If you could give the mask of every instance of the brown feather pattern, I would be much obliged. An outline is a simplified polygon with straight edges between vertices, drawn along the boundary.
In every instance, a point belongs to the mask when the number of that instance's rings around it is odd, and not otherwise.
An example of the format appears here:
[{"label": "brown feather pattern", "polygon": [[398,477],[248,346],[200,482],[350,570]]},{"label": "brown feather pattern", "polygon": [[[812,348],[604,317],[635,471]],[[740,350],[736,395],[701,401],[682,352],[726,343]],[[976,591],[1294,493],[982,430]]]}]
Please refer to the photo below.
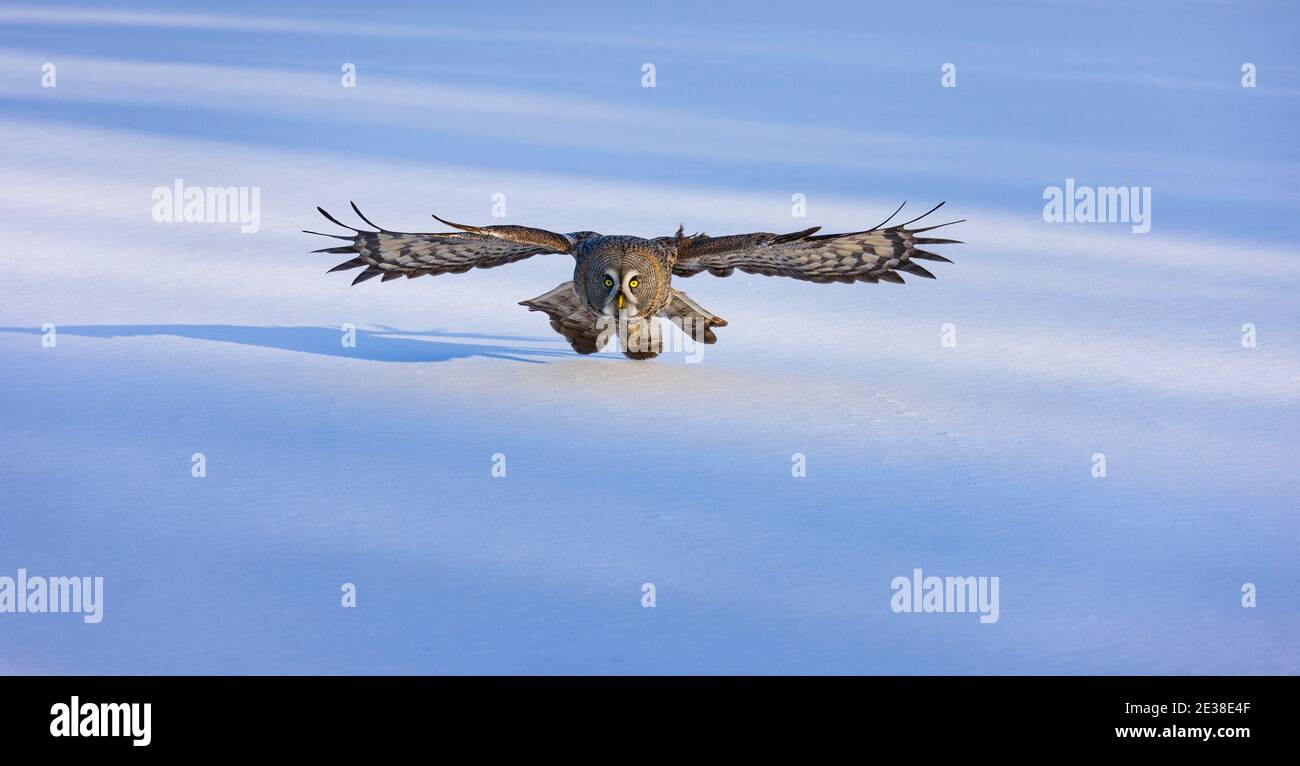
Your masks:
[{"label": "brown feather pattern", "polygon": [[706,271],[715,276],[728,276],[738,269],[744,272],[772,276],[782,276],[819,283],[885,282],[904,283],[899,271],[934,279],[933,273],[911,261],[916,260],[951,262],[943,256],[921,249],[918,245],[959,244],[957,240],[916,237],[917,233],[961,222],[960,220],[920,229],[906,229],[906,224],[842,234],[814,235],[816,228],[784,235],[763,232],[717,237],[702,235],[681,238],[673,271],[675,276],[687,277]]}]

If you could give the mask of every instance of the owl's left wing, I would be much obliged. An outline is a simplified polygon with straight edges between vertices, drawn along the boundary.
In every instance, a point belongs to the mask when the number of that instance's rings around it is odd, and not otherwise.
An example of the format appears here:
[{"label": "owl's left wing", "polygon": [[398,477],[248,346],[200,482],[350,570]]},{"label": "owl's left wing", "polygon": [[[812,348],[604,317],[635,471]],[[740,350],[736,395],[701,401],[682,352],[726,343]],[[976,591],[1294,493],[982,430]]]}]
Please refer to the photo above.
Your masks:
[{"label": "owl's left wing", "polygon": [[596,236],[592,231],[562,234],[541,229],[510,225],[479,227],[467,226],[437,219],[459,231],[418,233],[390,231],[370,222],[353,202],[352,208],[362,220],[374,227],[374,231],[355,228],[339,221],[322,208],[317,208],[328,220],[353,232],[350,236],[307,232],[343,240],[349,244],[313,251],[354,256],[328,271],[338,271],[365,267],[353,281],[354,285],[378,276],[387,281],[401,277],[413,278],[427,274],[460,273],[475,268],[493,268],[544,253],[569,253],[577,242],[589,236]]},{"label": "owl's left wing", "polygon": [[706,270],[716,276],[728,276],[736,269],[749,273],[786,277],[819,283],[840,282],[905,282],[899,271],[927,278],[935,277],[915,260],[952,262],[943,256],[920,249],[920,245],[959,244],[957,240],[917,237],[921,233],[962,221],[914,229],[905,228],[941,207],[941,203],[924,214],[906,223],[885,227],[890,219],[868,230],[841,234],[816,235],[818,227],[788,234],[757,233],[712,237],[701,235],[678,238],[678,254],[672,270],[675,276],[688,277]]}]

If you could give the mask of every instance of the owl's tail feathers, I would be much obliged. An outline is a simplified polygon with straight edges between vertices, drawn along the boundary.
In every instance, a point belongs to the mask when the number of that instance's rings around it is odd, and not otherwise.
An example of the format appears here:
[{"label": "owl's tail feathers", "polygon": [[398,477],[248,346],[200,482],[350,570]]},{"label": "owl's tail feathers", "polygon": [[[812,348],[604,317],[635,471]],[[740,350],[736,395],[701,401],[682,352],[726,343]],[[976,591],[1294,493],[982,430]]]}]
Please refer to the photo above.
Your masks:
[{"label": "owl's tail feathers", "polygon": [[547,313],[553,330],[565,337],[575,351],[580,354],[591,354],[602,350],[613,340],[617,339],[620,349],[627,357],[640,360],[653,358],[661,352],[662,348],[658,323],[652,318],[636,318],[622,321],[596,314],[581,305],[572,282],[565,282],[543,295],[519,303],[531,310]]},{"label": "owl's tail feathers", "polygon": [[551,327],[566,339],[578,354],[591,354],[600,351],[609,341],[608,335],[602,335],[597,325],[597,317],[582,307],[574,290],[574,285],[571,281],[560,284],[552,290],[538,297],[520,302],[531,311],[542,311],[548,315]]},{"label": "owl's tail feathers", "polygon": [[698,342],[713,344],[718,340],[712,328],[727,326],[727,322],[698,304],[683,291],[672,289],[671,297],[661,313],[680,328],[687,336]]}]

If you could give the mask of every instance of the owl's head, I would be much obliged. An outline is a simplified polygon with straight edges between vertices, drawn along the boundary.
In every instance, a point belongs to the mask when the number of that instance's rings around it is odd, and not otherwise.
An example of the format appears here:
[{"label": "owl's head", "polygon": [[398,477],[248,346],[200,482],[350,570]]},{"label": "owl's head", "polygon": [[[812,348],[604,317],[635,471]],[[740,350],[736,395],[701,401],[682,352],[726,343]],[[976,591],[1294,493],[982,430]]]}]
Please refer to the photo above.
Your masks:
[{"label": "owl's head", "polygon": [[582,282],[588,305],[609,317],[624,314],[629,317],[654,314],[658,309],[662,291],[662,267],[652,256],[635,250],[618,250],[590,259]]}]

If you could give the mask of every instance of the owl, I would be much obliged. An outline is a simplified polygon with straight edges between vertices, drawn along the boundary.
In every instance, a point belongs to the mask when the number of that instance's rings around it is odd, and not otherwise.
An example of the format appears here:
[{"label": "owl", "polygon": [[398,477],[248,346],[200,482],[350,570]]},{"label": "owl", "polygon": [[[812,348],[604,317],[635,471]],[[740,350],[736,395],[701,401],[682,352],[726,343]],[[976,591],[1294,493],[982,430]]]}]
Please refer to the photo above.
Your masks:
[{"label": "owl", "polygon": [[687,278],[705,271],[722,278],[736,271],[822,283],[905,282],[899,272],[935,278],[919,261],[952,262],[919,246],[959,244],[957,240],[916,236],[959,221],[911,229],[906,227],[937,211],[943,202],[911,221],[888,226],[903,206],[882,223],[867,230],[838,234],[818,234],[820,226],[784,234],[760,232],[713,237],[705,234],[686,235],[680,226],[674,235],[651,238],[580,231],[563,234],[519,225],[469,226],[433,217],[455,231],[415,233],[391,231],[374,224],[352,203],[353,210],[372,230],[351,227],[319,207],[319,213],[351,234],[308,233],[344,240],[346,244],[313,251],[353,256],[329,272],[361,268],[352,285],[378,277],[383,281],[496,267],[544,254],[569,254],[574,260],[573,279],[519,305],[548,315],[551,325],[580,355],[598,352],[614,341],[629,359],[651,359],[663,351],[663,327],[657,318],[665,318],[699,343],[716,343],[715,329],[728,323],[673,286],[673,277]]}]

